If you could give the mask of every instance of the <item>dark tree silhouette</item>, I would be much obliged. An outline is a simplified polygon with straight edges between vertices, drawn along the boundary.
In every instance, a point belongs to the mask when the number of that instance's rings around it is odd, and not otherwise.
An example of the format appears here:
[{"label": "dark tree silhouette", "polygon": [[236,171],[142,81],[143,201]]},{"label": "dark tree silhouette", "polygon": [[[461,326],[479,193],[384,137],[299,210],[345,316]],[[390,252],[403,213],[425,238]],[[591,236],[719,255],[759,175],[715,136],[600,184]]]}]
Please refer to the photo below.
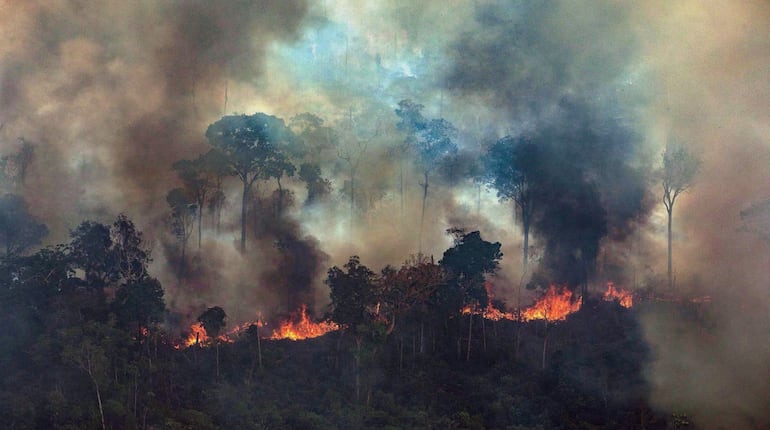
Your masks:
[{"label": "dark tree silhouette", "polygon": [[115,258],[115,269],[122,284],[128,284],[140,281],[147,276],[147,266],[151,261],[149,251],[143,248],[141,231],[137,230],[132,221],[125,214],[120,214],[110,228],[111,250],[114,254]]},{"label": "dark tree silhouette", "polygon": [[198,321],[202,324],[207,336],[215,343],[216,349],[216,375],[218,379],[220,374],[219,367],[219,341],[218,337],[221,330],[225,327],[226,323],[225,319],[227,316],[224,310],[218,306],[210,307],[198,317]]},{"label": "dark tree silhouette", "polygon": [[345,271],[336,266],[330,269],[325,283],[329,286],[332,310],[330,314],[330,319],[339,324],[344,332],[353,333],[356,343],[356,375],[355,390],[356,400],[360,400],[360,381],[361,351],[363,339],[366,333],[370,331],[376,315],[374,311],[378,298],[376,288],[377,278],[374,272],[367,267],[361,264],[358,256],[351,256],[348,262],[344,266]]},{"label": "dark tree silhouette", "polygon": [[221,150],[227,158],[230,168],[230,174],[239,178],[243,184],[241,214],[241,251],[245,252],[246,230],[246,213],[249,194],[253,185],[256,180],[274,178],[278,179],[280,188],[280,176],[293,174],[294,168],[280,148],[280,145],[288,143],[295,138],[292,132],[287,128],[282,119],[262,113],[251,115],[225,116],[208,127],[206,135],[211,145]]},{"label": "dark tree silhouette", "polygon": [[662,180],[663,194],[663,202],[666,209],[668,218],[667,231],[668,246],[667,271],[668,287],[673,288],[672,242],[672,218],[675,201],[680,194],[688,190],[693,184],[694,179],[700,167],[700,160],[685,147],[678,144],[668,144],[662,156],[663,160]]},{"label": "dark tree silhouette", "polygon": [[91,288],[101,289],[119,279],[119,272],[116,266],[116,255],[112,249],[112,241],[110,235],[110,226],[91,221],[84,221],[74,230],[70,234],[72,239],[68,247],[69,255],[75,267],[81,268],[84,272],[86,282]]},{"label": "dark tree silhouette", "polygon": [[509,135],[493,143],[483,159],[485,182],[497,191],[498,197],[502,200],[511,200],[515,203],[514,211],[517,207],[521,213],[521,221],[523,233],[523,273],[527,271],[529,252],[529,236],[538,195],[536,189],[539,173],[539,168],[542,164],[540,148],[527,138],[514,138]]},{"label": "dark tree silhouette", "polygon": [[221,178],[227,174],[227,161],[224,156],[220,151],[213,149],[193,160],[179,160],[173,164],[173,168],[177,173],[183,183],[186,194],[190,196],[197,208],[198,249],[201,245],[202,233],[202,210],[208,199],[210,200],[211,194],[221,190]]},{"label": "dark tree silhouette", "polygon": [[488,297],[484,283],[485,279],[484,275],[495,273],[499,266],[499,262],[503,255],[500,249],[502,245],[498,242],[492,243],[482,239],[478,231],[467,233],[462,229],[449,229],[447,232],[455,236],[455,243],[453,247],[445,251],[439,263],[447,272],[449,286],[462,290],[464,306],[470,306],[469,319],[469,328],[466,353],[466,360],[470,360],[471,350],[473,311],[477,309],[486,307],[488,303]]}]

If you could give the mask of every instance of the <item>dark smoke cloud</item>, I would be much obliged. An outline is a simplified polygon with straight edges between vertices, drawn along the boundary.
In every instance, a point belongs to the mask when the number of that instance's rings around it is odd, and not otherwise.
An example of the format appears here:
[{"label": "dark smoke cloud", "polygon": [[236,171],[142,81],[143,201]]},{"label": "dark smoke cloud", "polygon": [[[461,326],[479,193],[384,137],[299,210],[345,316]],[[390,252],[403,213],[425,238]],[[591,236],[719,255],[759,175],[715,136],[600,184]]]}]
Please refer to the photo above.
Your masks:
[{"label": "dark smoke cloud", "polygon": [[[576,285],[594,265],[603,238],[609,234],[613,240],[624,240],[634,220],[645,218],[650,207],[646,199],[647,178],[642,166],[638,165],[639,146],[643,143],[633,130],[633,118],[626,118],[628,108],[616,94],[624,89],[623,78],[637,43],[633,37],[617,28],[627,12],[623,7],[603,4],[588,13],[567,2],[498,2],[477,7],[475,31],[464,32],[453,46],[453,64],[448,67],[447,86],[461,96],[507,112],[510,123],[537,142],[541,149],[542,175],[537,181],[539,199],[534,233],[545,245],[545,262],[554,281]],[[567,14],[572,18],[568,25],[555,27]],[[607,43],[607,37],[620,38]]]}]

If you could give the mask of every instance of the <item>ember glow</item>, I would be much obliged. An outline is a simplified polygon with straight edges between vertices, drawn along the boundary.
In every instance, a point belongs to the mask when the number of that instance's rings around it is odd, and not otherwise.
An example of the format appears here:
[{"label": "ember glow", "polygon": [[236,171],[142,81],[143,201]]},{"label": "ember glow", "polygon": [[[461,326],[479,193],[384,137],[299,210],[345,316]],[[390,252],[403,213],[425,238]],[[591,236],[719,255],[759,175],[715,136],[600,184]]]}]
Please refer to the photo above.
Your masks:
[{"label": "ember glow", "polygon": [[208,339],[205,329],[200,321],[195,323],[196,324],[191,325],[189,334],[182,344],[178,345],[178,347],[182,347],[184,348],[205,343]]},{"label": "ember glow", "polygon": [[270,339],[275,340],[284,339],[297,340],[301,340],[318,337],[335,330],[339,328],[337,324],[326,322],[315,322],[311,321],[307,314],[307,310],[306,305],[302,305],[301,309],[292,314],[290,318],[273,331]]},{"label": "ember glow", "polygon": [[542,297],[537,300],[535,304],[522,312],[522,321],[529,321],[543,319],[549,321],[555,321],[564,320],[570,314],[579,310],[583,299],[574,297],[574,293],[569,289],[565,287],[557,287],[552,284]]},{"label": "ember glow", "polygon": [[631,308],[633,305],[633,296],[631,292],[618,288],[616,288],[613,282],[607,282],[607,290],[604,294],[603,299],[606,301],[611,301],[616,300],[622,306],[626,308]]}]

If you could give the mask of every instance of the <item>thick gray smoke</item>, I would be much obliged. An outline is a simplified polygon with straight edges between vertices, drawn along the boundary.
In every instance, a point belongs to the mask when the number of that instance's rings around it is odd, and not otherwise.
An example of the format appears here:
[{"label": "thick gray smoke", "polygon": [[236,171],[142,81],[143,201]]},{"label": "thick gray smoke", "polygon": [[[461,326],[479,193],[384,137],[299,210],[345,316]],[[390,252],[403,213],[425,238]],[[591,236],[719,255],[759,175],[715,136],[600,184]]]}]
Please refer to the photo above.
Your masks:
[{"label": "thick gray smoke", "polygon": [[[651,311],[641,316],[655,357],[648,370],[654,400],[661,408],[685,412],[704,428],[763,428],[770,422],[769,358],[768,243],[751,231],[767,228],[767,214],[742,220],[740,211],[767,201],[770,176],[769,124],[770,8],[764,0],[723,3],[700,0],[628,2],[604,0],[552,1],[323,1],[184,1],[89,2],[63,1],[0,2],[0,156],[19,154],[24,141],[34,145],[34,154],[23,181],[5,181],[3,191],[23,195],[33,213],[50,227],[49,243],[61,242],[83,218],[109,223],[119,211],[127,213],[153,245],[154,268],[166,289],[169,306],[193,319],[205,306],[222,305],[233,319],[245,320],[257,313],[284,312],[301,301],[322,309],[327,295],[320,281],[326,266],[343,263],[355,253],[372,269],[399,263],[417,251],[422,190],[413,152],[403,149],[394,109],[403,98],[425,105],[424,116],[449,120],[458,130],[456,167],[431,180],[422,235],[424,252],[438,256],[452,244],[444,230],[453,226],[480,229],[483,237],[503,243],[502,279],[519,283],[522,238],[510,207],[457,171],[473,172],[473,158],[485,151],[485,145],[506,135],[536,138],[546,148],[550,197],[531,237],[541,269],[572,283],[578,257],[591,260],[590,285],[612,278],[623,286],[661,291],[666,267],[665,217],[656,173],[664,145],[673,140],[686,146],[704,161],[694,187],[678,199],[674,214],[674,262],[677,290],[664,294],[712,299],[695,318]],[[168,238],[166,192],[180,185],[170,164],[208,151],[204,130],[224,114],[264,112],[287,120],[308,111],[338,132],[311,155],[332,188],[326,199],[304,207],[305,183],[287,178],[282,186],[294,193],[295,204],[266,227],[250,221],[247,254],[237,252],[240,222],[237,180],[225,178],[226,201],[218,234],[207,212],[201,250],[193,249],[187,279],[176,281],[174,243]],[[269,199],[275,184],[259,182],[259,199]],[[498,290],[496,298],[512,300],[511,287]]]}]

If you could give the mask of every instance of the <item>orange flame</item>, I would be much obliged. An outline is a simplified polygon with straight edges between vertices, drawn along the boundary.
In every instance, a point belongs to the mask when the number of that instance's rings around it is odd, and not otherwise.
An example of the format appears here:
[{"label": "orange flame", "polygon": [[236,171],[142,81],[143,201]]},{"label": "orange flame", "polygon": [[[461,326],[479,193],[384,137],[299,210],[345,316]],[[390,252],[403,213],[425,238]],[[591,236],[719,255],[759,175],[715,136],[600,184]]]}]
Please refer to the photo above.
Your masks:
[{"label": "orange flame", "polygon": [[271,335],[270,339],[275,340],[283,339],[300,340],[318,337],[335,330],[340,327],[336,324],[324,321],[316,323],[311,321],[307,314],[306,306],[304,304],[299,311],[292,314],[290,319],[282,323]]},{"label": "orange flame", "polygon": [[178,344],[177,349],[181,347],[186,348],[194,345],[201,344],[207,342],[209,338],[201,322],[196,322],[195,324],[191,325],[189,334],[185,340],[179,345]]},{"label": "orange flame", "polygon": [[633,305],[633,296],[631,292],[626,291],[622,289],[616,288],[613,282],[607,282],[607,290],[604,294],[603,299],[606,301],[610,301],[617,300],[620,305],[626,308],[631,308]]},{"label": "orange flame", "polygon": [[536,301],[534,305],[526,309],[522,313],[522,321],[530,321],[538,319],[543,319],[549,321],[553,321],[564,320],[570,314],[575,312],[580,309],[582,302],[581,298],[573,299],[573,292],[565,287],[557,288],[552,284],[542,297]]}]

